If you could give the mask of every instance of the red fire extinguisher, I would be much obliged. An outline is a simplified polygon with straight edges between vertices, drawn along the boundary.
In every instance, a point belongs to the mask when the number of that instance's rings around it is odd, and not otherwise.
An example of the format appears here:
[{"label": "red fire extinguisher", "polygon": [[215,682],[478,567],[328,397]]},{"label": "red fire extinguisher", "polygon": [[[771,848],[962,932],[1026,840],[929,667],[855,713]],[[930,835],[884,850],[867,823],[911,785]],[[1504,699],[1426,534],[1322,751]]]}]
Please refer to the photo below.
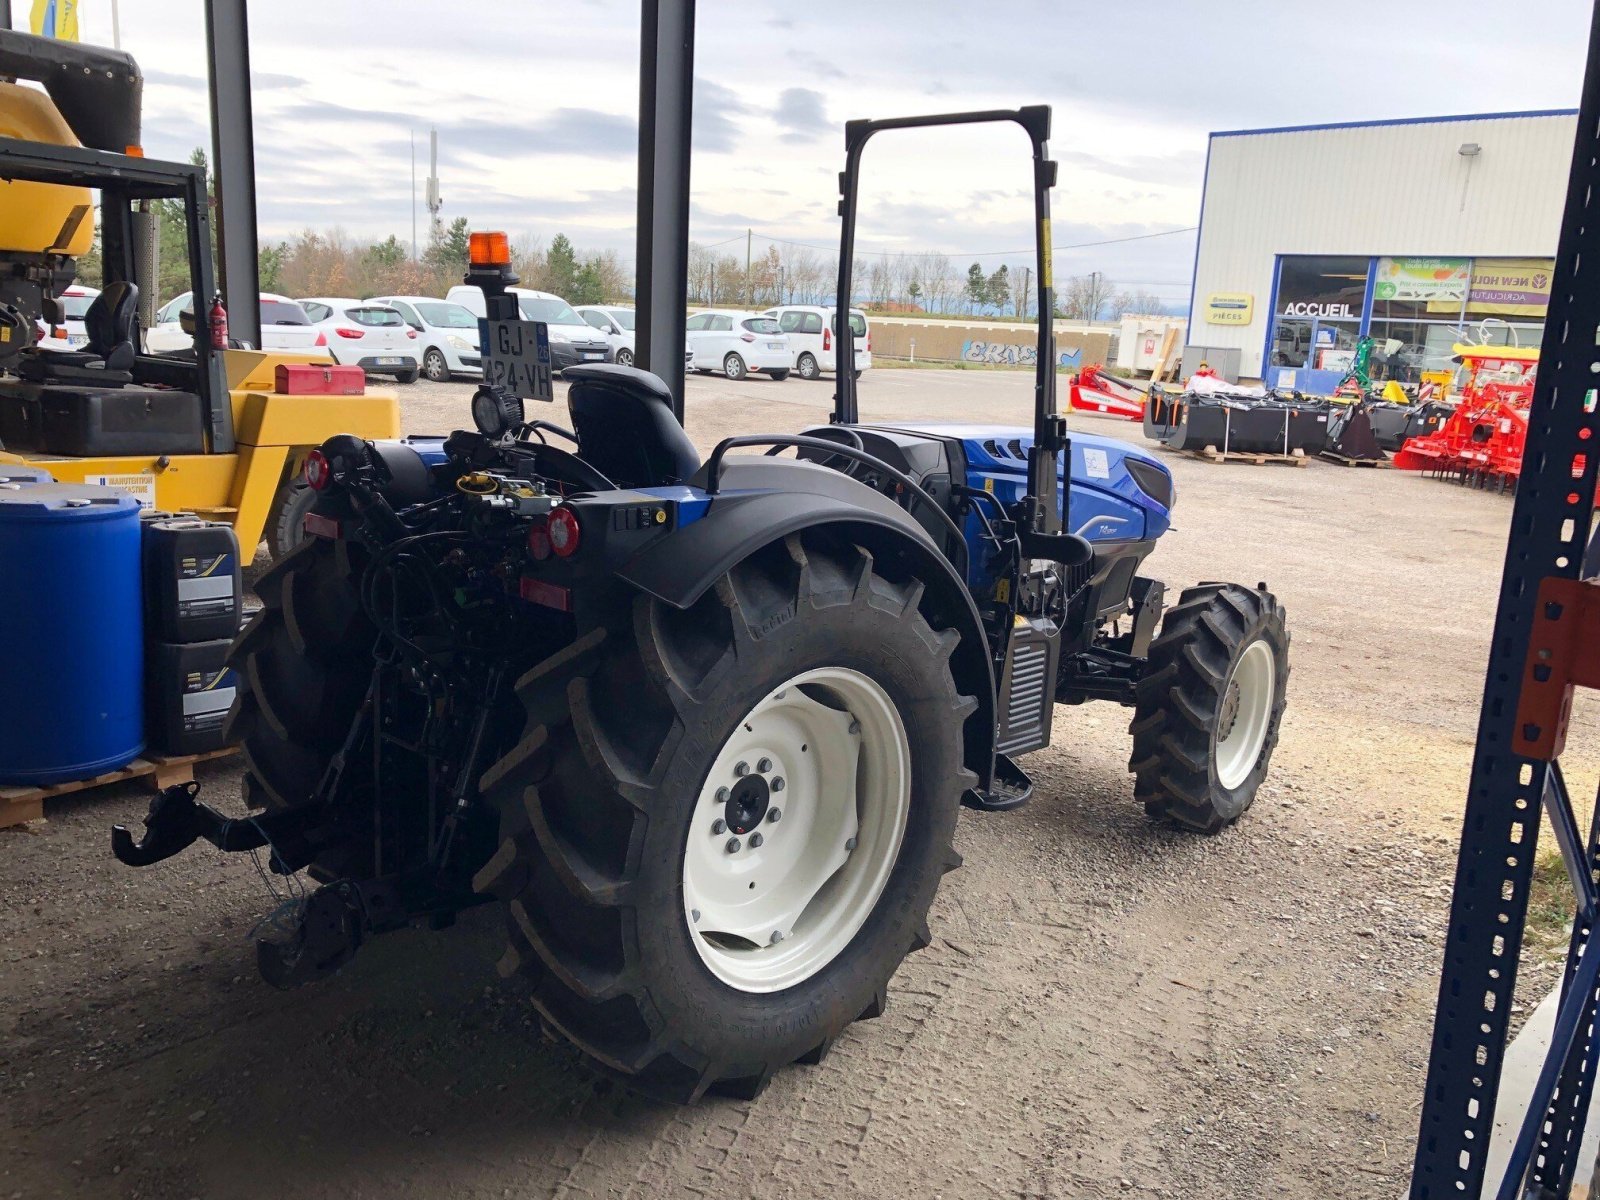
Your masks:
[{"label": "red fire extinguisher", "polygon": [[208,316],[211,349],[220,351],[228,349],[229,341],[227,313],[223,301],[222,295],[219,291],[214,297]]}]

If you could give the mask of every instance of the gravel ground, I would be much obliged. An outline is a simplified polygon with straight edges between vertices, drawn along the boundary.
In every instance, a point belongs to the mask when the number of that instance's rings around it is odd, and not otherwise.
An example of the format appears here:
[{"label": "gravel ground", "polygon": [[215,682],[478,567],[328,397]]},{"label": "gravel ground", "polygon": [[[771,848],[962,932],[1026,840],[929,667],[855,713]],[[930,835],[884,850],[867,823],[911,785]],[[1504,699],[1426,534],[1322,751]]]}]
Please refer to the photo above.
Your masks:
[{"label": "gravel ground", "polygon": [[[886,1017],[850,1030],[823,1066],[786,1070],[760,1100],[668,1108],[643,1101],[592,1074],[570,1050],[541,1038],[520,988],[495,977],[499,917],[482,909],[444,933],[407,932],[376,941],[335,979],[289,994],[257,982],[248,932],[275,904],[247,859],[201,848],[139,873],[107,854],[106,827],[139,818],[148,797],[131,785],[53,803],[47,822],[0,833],[0,1196],[232,1197],[649,1196],[684,1192],[758,1196],[1393,1197],[1404,1187],[1414,1141],[1447,898],[1510,501],[1393,471],[1211,465],[1169,457],[1180,484],[1176,526],[1149,565],[1173,590],[1203,578],[1267,579],[1287,605],[1294,639],[1289,715],[1270,777],[1251,813],[1223,835],[1204,840],[1153,827],[1131,803],[1126,712],[1102,706],[1058,710],[1055,746],[1027,760],[1039,786],[1032,805],[1014,814],[963,813],[957,841],[967,866],[946,879],[931,920],[936,942],[896,976]],[[865,380],[867,416],[1027,421],[1032,381],[1022,374],[882,370]],[[791,431],[826,418],[829,383],[692,380],[687,427],[702,450],[730,432]],[[466,421],[466,385],[401,388],[408,431],[440,433]],[[207,798],[236,804],[237,768],[205,769]],[[1074,417],[1076,426],[1141,440],[1132,425]],[[1587,711],[1573,747],[1600,742]]]}]

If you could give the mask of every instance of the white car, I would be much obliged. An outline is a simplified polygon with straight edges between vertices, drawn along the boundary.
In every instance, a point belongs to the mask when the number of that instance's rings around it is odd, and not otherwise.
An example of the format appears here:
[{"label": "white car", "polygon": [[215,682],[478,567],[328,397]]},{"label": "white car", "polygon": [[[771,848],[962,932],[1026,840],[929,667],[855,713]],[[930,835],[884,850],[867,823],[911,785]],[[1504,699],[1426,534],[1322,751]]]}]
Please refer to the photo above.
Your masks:
[{"label": "white car", "polygon": [[330,353],[337,364],[359,366],[368,374],[391,375],[400,383],[414,383],[419,376],[421,355],[419,336],[395,308],[373,302],[349,298],[314,297],[301,299],[299,303],[325,336]]},{"label": "white car", "polygon": [[[285,296],[263,292],[260,296],[260,313],[263,350],[326,356],[328,340],[324,332],[316,327],[302,306]],[[192,292],[183,292],[157,310],[155,323],[145,334],[144,340],[147,354],[160,354],[192,349],[195,337],[181,328],[181,313],[193,311]]]},{"label": "white car", "polygon": [[612,352],[613,361],[620,365],[633,366],[635,347],[635,310],[631,308],[594,305],[579,305],[574,310],[594,329],[605,337]]},{"label": "white car", "polygon": [[42,321],[37,323],[38,338],[36,344],[40,349],[64,351],[80,350],[88,343],[84,319],[87,310],[100,293],[98,289],[74,284],[65,289],[58,298],[62,308],[63,323],[50,327]]},{"label": "white car", "polygon": [[[836,331],[834,307],[794,305],[782,305],[767,310],[762,314],[777,321],[781,330],[787,335],[794,354],[793,367],[802,379],[817,379],[823,371],[834,372],[838,366],[834,343]],[[856,375],[871,367],[871,336],[865,313],[857,309],[850,309],[850,320],[854,343]]]},{"label": "white car", "polygon": [[765,373],[775,380],[785,380],[793,366],[794,358],[788,339],[775,320],[749,312],[730,310],[705,310],[688,317],[686,329],[694,369],[708,372],[719,371],[730,379],[742,379],[752,371]]},{"label": "white car", "polygon": [[395,309],[417,334],[422,348],[421,371],[430,381],[443,382],[456,375],[482,376],[482,359],[477,316],[460,304],[434,298],[415,296],[374,297],[369,303],[386,305]]},{"label": "white car", "polygon": [[[516,295],[524,319],[543,322],[547,325],[553,371],[557,372],[576,363],[609,361],[612,351],[606,340],[579,315],[568,302],[556,295],[532,289],[514,287],[507,290]],[[458,285],[449,290],[445,299],[462,305],[479,317],[486,317],[486,304],[482,290],[476,286]]]},{"label": "white car", "polygon": [[[589,324],[607,338],[613,354],[613,361],[622,366],[635,366],[636,328],[636,310],[627,306],[578,306],[574,309]],[[685,340],[684,365],[686,370],[693,370],[693,352]]]}]

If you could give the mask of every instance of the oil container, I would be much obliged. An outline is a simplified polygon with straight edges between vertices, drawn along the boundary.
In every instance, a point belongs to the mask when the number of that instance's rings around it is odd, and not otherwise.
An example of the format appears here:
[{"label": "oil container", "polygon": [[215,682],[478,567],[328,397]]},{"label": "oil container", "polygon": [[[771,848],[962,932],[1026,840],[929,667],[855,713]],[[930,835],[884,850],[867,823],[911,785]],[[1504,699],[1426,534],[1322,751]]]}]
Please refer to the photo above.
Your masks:
[{"label": "oil container", "polygon": [[178,518],[145,525],[143,541],[143,567],[147,625],[151,641],[180,643],[232,638],[239,626],[242,603],[239,546],[231,526],[195,518]]},{"label": "oil container", "polygon": [[131,495],[116,489],[80,484],[41,483],[0,491],[0,695],[5,697],[0,725],[0,782],[41,785],[94,776],[124,766],[143,750],[143,664],[138,503]]},{"label": "oil container", "polygon": [[151,750],[168,755],[188,755],[220,749],[224,744],[223,725],[236,691],[235,671],[225,664],[231,638],[184,644],[150,642],[146,659],[146,701],[147,737]]}]

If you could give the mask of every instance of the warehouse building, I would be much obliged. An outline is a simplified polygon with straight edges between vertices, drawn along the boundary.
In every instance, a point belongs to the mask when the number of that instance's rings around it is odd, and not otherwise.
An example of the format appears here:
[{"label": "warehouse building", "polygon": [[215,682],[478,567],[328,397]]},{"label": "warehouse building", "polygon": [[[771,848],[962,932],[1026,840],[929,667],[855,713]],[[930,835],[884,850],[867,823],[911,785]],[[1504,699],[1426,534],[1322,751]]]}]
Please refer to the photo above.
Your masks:
[{"label": "warehouse building", "polygon": [[1210,135],[1189,315],[1190,360],[1203,357],[1233,376],[1318,393],[1330,391],[1351,365],[1360,336],[1374,337],[1373,378],[1417,382],[1429,371],[1449,370],[1451,344],[1464,339],[1537,346],[1542,331],[1576,125],[1574,109],[1218,132]]}]

